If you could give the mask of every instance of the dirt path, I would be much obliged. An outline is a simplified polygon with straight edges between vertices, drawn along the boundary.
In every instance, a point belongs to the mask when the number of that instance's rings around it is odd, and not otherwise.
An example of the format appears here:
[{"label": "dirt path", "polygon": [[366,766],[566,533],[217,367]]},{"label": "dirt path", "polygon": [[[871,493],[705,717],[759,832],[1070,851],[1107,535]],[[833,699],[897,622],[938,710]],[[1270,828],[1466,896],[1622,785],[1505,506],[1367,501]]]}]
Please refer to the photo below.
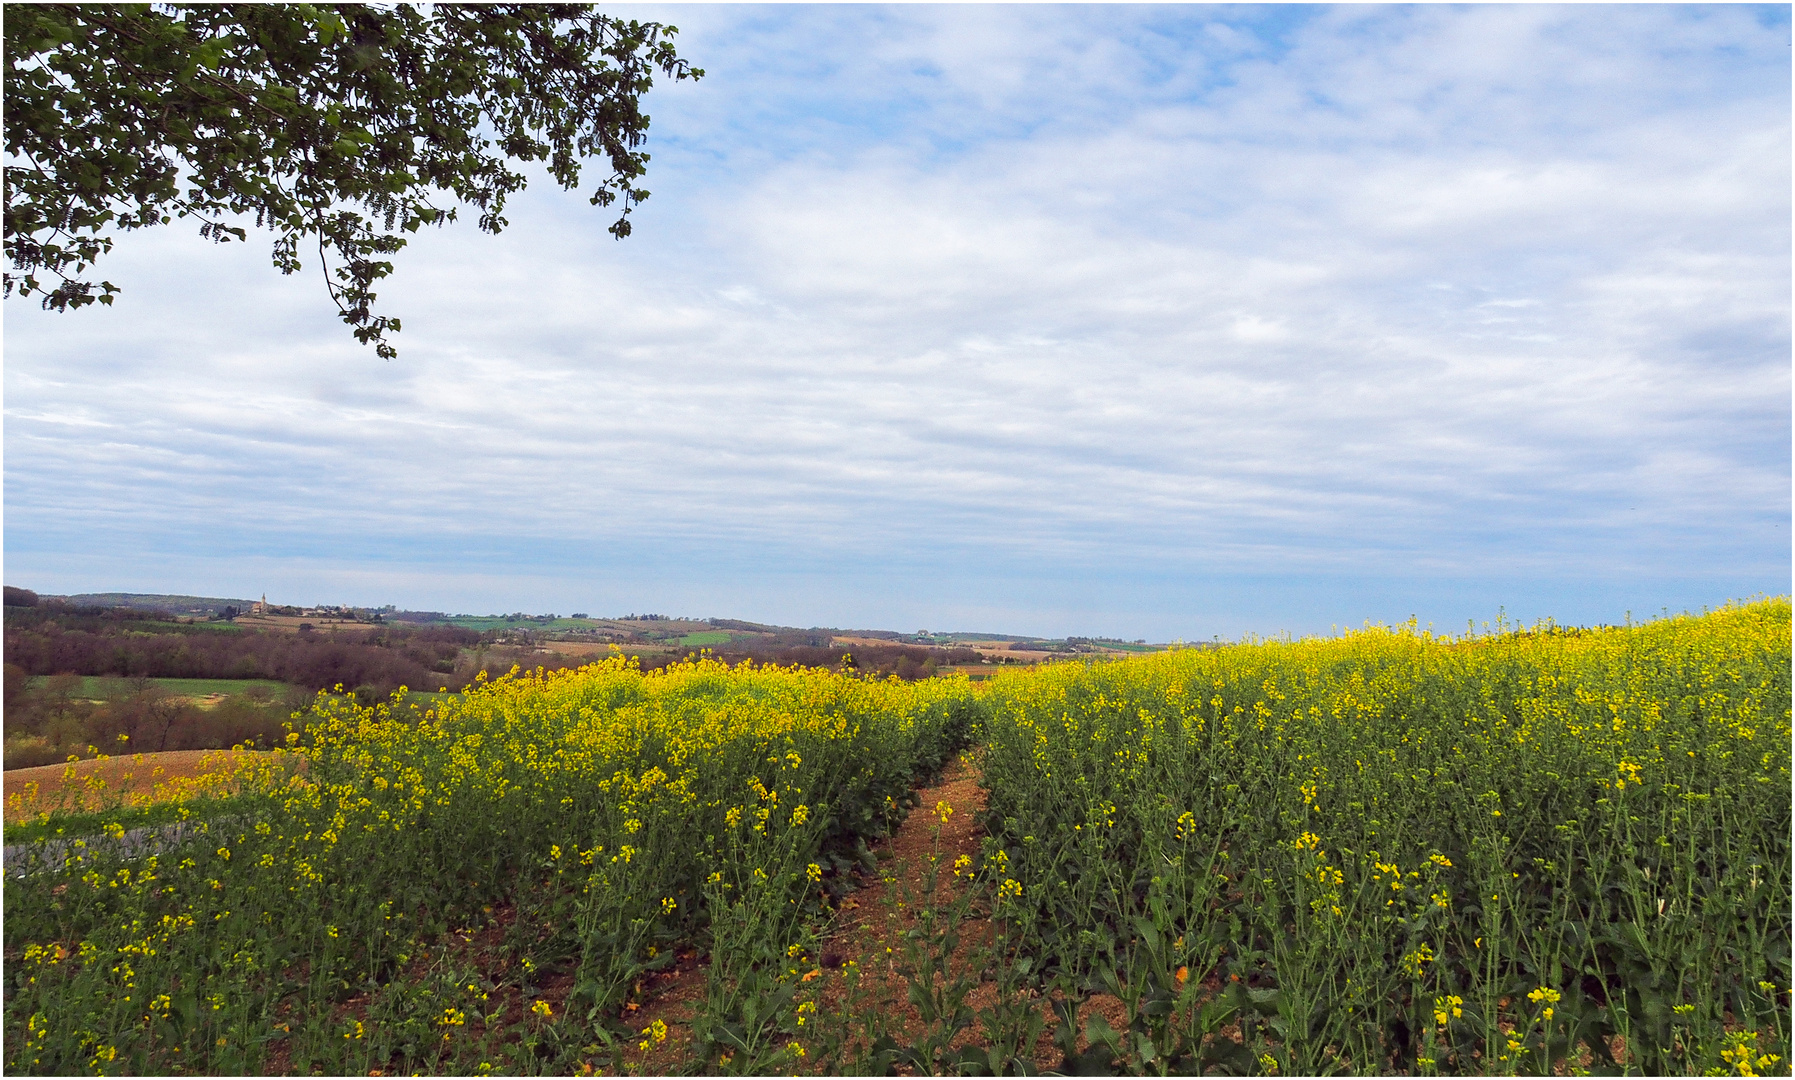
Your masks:
[{"label": "dirt path", "polygon": [[[857,1031],[867,1010],[877,1010],[899,1041],[916,1036],[921,1026],[919,1010],[909,1002],[909,983],[897,969],[902,955],[902,935],[917,924],[916,912],[902,898],[920,899],[930,856],[939,860],[937,907],[947,904],[961,893],[951,869],[963,855],[976,867],[983,833],[975,817],[986,805],[979,772],[968,757],[952,761],[933,785],[917,790],[918,804],[891,838],[872,846],[879,859],[878,875],[855,875],[859,889],[846,898],[823,943],[815,975],[819,1018],[839,1015],[851,1008],[850,1026]],[[706,966],[692,961],[645,983],[639,1004],[629,1012],[645,1026],[658,1019],[668,1026],[668,1039],[645,1053],[629,1054],[630,1072],[649,1075],[691,1069],[696,1053],[689,1022],[705,992]],[[961,928],[960,944],[948,966],[951,973],[966,972],[992,931],[991,923],[976,911]],[[1059,1053],[1052,1043],[1053,1017],[1043,1000],[1046,1030],[1034,1051],[1035,1065],[1043,1070],[1059,1064]],[[966,1003],[976,1011],[996,1001],[996,984],[984,980],[972,989]],[[860,969],[860,1000],[850,1004],[846,971],[850,961]],[[1120,1021],[1120,1004],[1096,999],[1088,1003]],[[978,1043],[977,1028],[962,1035],[955,1045]]]}]

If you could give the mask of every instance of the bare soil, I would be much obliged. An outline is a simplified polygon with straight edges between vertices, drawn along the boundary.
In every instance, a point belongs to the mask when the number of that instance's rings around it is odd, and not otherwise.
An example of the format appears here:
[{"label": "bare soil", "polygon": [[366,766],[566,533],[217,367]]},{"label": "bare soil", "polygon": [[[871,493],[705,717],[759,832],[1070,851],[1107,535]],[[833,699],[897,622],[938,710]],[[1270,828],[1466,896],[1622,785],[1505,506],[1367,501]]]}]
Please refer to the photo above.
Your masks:
[{"label": "bare soil", "polygon": [[[824,1017],[849,1009],[845,968],[850,961],[860,968],[862,1000],[855,1007],[861,1014],[876,1008],[899,1040],[919,1032],[920,1013],[908,1000],[908,981],[896,971],[903,933],[917,924],[916,914],[907,904],[892,910],[898,897],[920,897],[931,856],[939,860],[937,904],[944,905],[959,894],[951,868],[962,854],[978,862],[983,831],[974,818],[986,806],[978,768],[965,758],[952,762],[933,785],[917,790],[918,804],[891,838],[873,847],[879,858],[879,876],[858,877],[861,888],[844,899],[810,977],[819,981],[817,1016]],[[657,1018],[668,1025],[668,1039],[643,1053],[632,1047],[626,1063],[632,1073],[646,1076],[689,1070],[697,1051],[689,1024],[704,995],[708,964],[684,957],[678,968],[645,981],[637,1004],[628,1008],[644,1028]],[[961,942],[949,964],[955,975],[969,970],[977,951],[994,931],[989,921],[976,911],[961,928]],[[1033,1053],[1037,1069],[1057,1067],[1060,1055],[1052,1040],[1056,1020],[1047,1000],[1040,1001],[1046,1028]],[[1085,1001],[1079,1016],[1098,1010],[1116,1027],[1126,1026],[1121,1002],[1102,994]],[[977,1011],[996,1002],[996,983],[983,979],[970,993],[966,1003]],[[964,1033],[956,1045],[978,1045],[980,1033],[975,1029]],[[943,823],[936,811],[943,804],[952,810]]]},{"label": "bare soil", "polygon": [[[914,1042],[922,1027],[918,1011],[908,1000],[908,981],[897,971],[903,933],[917,925],[916,912],[902,898],[920,898],[931,857],[940,865],[936,903],[943,906],[959,894],[952,867],[962,854],[978,861],[983,831],[975,819],[986,803],[977,767],[964,757],[951,763],[934,783],[916,791],[917,805],[891,837],[873,847],[879,863],[877,874],[856,874],[858,889],[843,900],[805,979],[818,1003],[818,1020],[852,1011],[851,1028],[876,1011],[900,1042]],[[691,1023],[706,993],[708,962],[697,950],[682,945],[671,968],[641,977],[623,1011],[629,1024],[640,1031],[659,1019],[668,1027],[665,1041],[625,1044],[625,1073],[640,1076],[686,1074],[699,1064]],[[507,903],[488,910],[476,926],[456,930],[440,947],[500,985],[508,982],[512,962],[504,942],[518,912]],[[545,973],[529,997],[508,984],[495,991],[491,1005],[503,1014],[491,1030],[516,1032],[535,1022],[528,1012],[532,1000],[547,1003],[557,1019],[565,1014],[573,976]],[[953,975],[969,971],[994,929],[984,914],[975,910],[961,927],[961,943],[948,964]],[[1056,1019],[1047,999],[1040,999],[1045,1031],[1030,1055],[1041,1072],[1060,1065],[1060,1053],[1053,1041]],[[1122,1003],[1104,994],[1085,999],[1078,1012],[1081,1020],[1095,1010],[1117,1028],[1126,1026]],[[996,1002],[997,985],[982,978],[968,996],[967,1004],[976,1011]],[[340,1005],[340,1019],[365,1019],[368,997],[362,993]],[[283,1039],[274,1043],[268,1073],[275,1076],[287,1071],[287,1048]],[[851,961],[861,972],[859,1001],[850,1002],[846,970]],[[174,755],[143,755],[132,782],[142,784],[145,765]],[[980,1044],[977,1027],[961,1034],[955,1046]],[[578,1065],[576,1075],[603,1074],[595,1060]],[[800,1072],[820,1072],[823,1064],[812,1058],[797,1065]],[[422,979],[426,957],[415,959],[413,977]],[[1081,1034],[1076,1043],[1081,1052],[1087,1044]],[[489,1029],[478,1021],[482,1038]]]}]

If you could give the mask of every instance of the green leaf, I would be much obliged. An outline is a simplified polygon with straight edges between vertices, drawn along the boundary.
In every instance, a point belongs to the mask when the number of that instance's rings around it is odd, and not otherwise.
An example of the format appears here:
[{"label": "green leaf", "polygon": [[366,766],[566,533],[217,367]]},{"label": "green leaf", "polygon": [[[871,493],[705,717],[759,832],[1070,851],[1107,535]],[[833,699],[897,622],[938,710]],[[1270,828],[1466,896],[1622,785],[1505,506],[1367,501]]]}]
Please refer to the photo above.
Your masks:
[{"label": "green leaf", "polygon": [[[209,222],[237,214],[254,218],[275,232],[275,265],[285,273],[298,268],[288,238],[314,240],[342,278],[327,281],[330,299],[357,337],[387,357],[400,322],[374,313],[375,287],[393,268],[370,255],[394,252],[415,221],[453,220],[453,210],[415,214],[408,208],[440,191],[479,208],[484,231],[502,229],[507,198],[527,185],[522,162],[546,159],[563,188],[578,188],[584,159],[596,156],[610,174],[598,185],[597,205],[623,200],[610,232],[626,237],[649,155],[640,147],[650,122],[640,103],[657,71],[678,81],[702,76],[671,49],[671,31],[650,22],[635,29],[588,8],[412,6],[328,8],[312,5],[191,5],[176,10],[135,5],[8,6],[7,138],[15,157],[38,164],[32,171],[7,170],[6,250],[24,294],[38,293],[40,270],[62,281],[43,298],[46,308],[64,311],[94,302],[83,264],[108,251],[115,233],[188,215]],[[501,147],[480,136],[485,125],[516,134]],[[21,68],[26,54],[44,62]]]}]

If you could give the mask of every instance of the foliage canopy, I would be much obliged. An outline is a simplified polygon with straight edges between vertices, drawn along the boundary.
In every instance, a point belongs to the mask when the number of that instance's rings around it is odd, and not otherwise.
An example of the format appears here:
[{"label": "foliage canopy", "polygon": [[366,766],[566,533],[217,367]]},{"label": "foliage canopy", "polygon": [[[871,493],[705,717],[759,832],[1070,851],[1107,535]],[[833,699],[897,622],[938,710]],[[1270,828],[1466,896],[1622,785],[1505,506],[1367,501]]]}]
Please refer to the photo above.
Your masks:
[{"label": "foliage canopy", "polygon": [[513,165],[542,161],[563,189],[579,186],[582,158],[603,157],[612,170],[589,197],[593,206],[621,208],[609,231],[620,239],[630,233],[629,212],[649,193],[636,185],[650,156],[640,149],[650,120],[639,107],[656,69],[678,81],[703,75],[675,53],[675,26],[616,19],[572,4],[415,5],[210,4],[6,4],[4,33],[6,118],[4,246],[12,268],[5,276],[5,294],[40,295],[47,310],[111,302],[118,287],[88,276],[117,233],[195,216],[202,235],[219,242],[247,237],[236,221],[248,218],[276,233],[272,261],[285,274],[299,269],[301,244],[315,244],[331,297],[357,338],[390,359],[399,319],[373,313],[374,284],[394,269],[389,259],[421,227],[456,219],[458,202],[477,209],[482,231],[501,231],[506,198],[528,182]]}]

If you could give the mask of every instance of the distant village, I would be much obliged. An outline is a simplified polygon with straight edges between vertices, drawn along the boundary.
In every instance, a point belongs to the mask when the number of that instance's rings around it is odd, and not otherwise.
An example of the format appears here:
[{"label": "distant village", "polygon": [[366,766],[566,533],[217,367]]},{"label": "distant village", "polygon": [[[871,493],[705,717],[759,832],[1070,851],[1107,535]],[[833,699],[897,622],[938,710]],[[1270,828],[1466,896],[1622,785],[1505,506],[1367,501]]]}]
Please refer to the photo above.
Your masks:
[{"label": "distant village", "polygon": [[217,614],[220,619],[231,620],[240,617],[258,618],[281,617],[315,618],[334,621],[383,622],[385,617],[397,610],[393,604],[374,609],[353,607],[346,605],[325,605],[308,607],[269,604],[265,593],[260,599],[249,604],[247,610],[240,610],[234,606],[226,606]]}]

